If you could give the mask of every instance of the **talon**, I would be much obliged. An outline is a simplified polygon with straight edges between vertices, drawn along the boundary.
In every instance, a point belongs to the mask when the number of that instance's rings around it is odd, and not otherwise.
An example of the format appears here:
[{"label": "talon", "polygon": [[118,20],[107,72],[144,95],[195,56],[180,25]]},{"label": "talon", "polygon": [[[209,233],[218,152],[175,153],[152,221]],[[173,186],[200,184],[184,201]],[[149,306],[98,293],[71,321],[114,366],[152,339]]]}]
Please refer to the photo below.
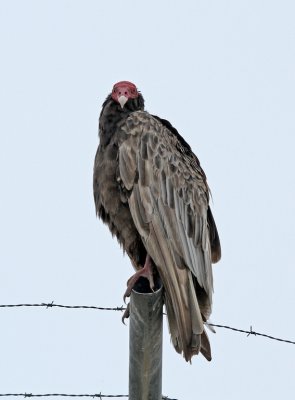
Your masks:
[{"label": "talon", "polygon": [[130,307],[128,302],[127,307],[128,308],[126,308],[122,317],[122,322],[125,326],[126,325],[125,323],[125,319],[128,318],[129,318],[130,314]]},{"label": "talon", "polygon": [[127,288],[124,294],[123,299],[123,300],[126,305],[126,299],[128,296],[129,298],[131,294],[131,290],[130,292],[128,288]]},{"label": "talon", "polygon": [[[136,280],[135,277],[136,274],[135,274],[130,278],[128,279],[127,284],[127,288],[123,296],[123,300],[126,305],[126,298],[129,297],[130,297],[133,287],[138,279],[140,278],[136,276]],[[129,281],[133,280],[132,281],[132,282]]]}]

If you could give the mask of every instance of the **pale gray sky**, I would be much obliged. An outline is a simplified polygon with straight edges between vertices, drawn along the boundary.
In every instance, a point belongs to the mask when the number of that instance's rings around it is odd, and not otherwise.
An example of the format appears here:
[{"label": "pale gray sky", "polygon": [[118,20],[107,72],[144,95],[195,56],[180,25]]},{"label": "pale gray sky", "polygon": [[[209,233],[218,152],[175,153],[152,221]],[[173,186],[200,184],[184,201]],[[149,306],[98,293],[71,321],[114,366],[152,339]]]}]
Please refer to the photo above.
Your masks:
[{"label": "pale gray sky", "polygon": [[[295,135],[295,5],[293,1],[232,0],[190,1],[131,1],[68,0],[34,1],[1,0],[0,5],[1,78],[0,161],[1,202],[0,303],[47,302],[109,306],[121,305],[127,279],[133,272],[131,265],[102,223],[96,220],[92,196],[92,166],[97,144],[97,121],[102,103],[116,81],[125,80],[133,81],[143,93],[149,111],[171,121],[196,152],[207,175],[214,199],[213,210],[220,233],[223,251],[222,261],[214,267],[215,283],[213,322],[247,329],[252,325],[254,330],[295,341],[294,246],[295,161],[294,157]],[[122,326],[120,313],[53,309],[0,309],[0,393],[22,392],[43,393],[50,392],[124,394],[128,392],[128,327]],[[164,329],[163,393],[180,400],[200,398],[234,400],[291,398],[294,392],[295,346],[218,329],[216,335],[210,335],[213,357],[211,364],[199,356],[189,365],[175,352]]]}]

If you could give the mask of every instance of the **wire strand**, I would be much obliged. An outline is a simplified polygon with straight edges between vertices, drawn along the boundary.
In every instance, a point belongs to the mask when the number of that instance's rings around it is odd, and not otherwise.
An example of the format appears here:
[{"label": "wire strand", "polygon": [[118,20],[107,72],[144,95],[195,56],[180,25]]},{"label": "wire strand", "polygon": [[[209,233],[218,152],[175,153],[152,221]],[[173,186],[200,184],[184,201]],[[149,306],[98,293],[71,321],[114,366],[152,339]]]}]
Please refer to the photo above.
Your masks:
[{"label": "wire strand", "polygon": [[[43,394],[38,394],[28,393],[24,392],[26,393],[16,393],[0,394],[0,397],[22,397],[26,398],[33,397],[59,397],[57,396],[64,397],[83,397],[100,398],[98,399],[107,398],[128,398],[128,395],[119,395],[121,394],[116,395],[97,393],[99,394],[66,394],[62,393],[62,394],[53,393]],[[178,399],[168,397],[166,396],[162,396],[162,400],[176,400]]]},{"label": "wire strand", "polygon": [[[57,307],[57,308],[74,309],[88,309],[108,311],[123,311],[127,308],[123,306],[111,307],[100,307],[96,306],[76,305],[69,305],[55,304],[53,300],[52,302],[48,303],[36,303],[30,304],[32,303],[16,304],[4,304],[0,305],[0,308],[28,307],[42,307],[47,309]],[[264,337],[273,340],[277,341],[291,344],[295,344],[295,342],[287,339],[278,338],[271,335],[266,334],[254,331],[250,325],[250,330],[245,330],[225,325],[208,323],[209,326],[226,329],[231,330],[236,332],[245,333],[249,336],[251,335]]]},{"label": "wire strand", "polygon": [[117,398],[128,397],[128,395],[105,395],[100,393],[98,394],[67,394],[61,393],[63,394],[54,393],[42,394],[22,393],[18,393],[14,394],[10,393],[8,394],[0,394],[0,397],[8,396],[11,397],[22,397],[26,398],[33,397],[58,397],[56,396],[65,397],[82,397],[103,398]]},{"label": "wire strand", "polygon": [[117,307],[99,307],[95,306],[77,305],[72,305],[74,306],[68,305],[56,304],[52,301],[51,303],[47,303],[23,304],[10,304],[0,305],[0,308],[4,308],[23,307],[38,307],[51,308],[58,307],[56,308],[77,309],[93,309],[97,310],[116,311],[123,311],[127,308],[123,306]]},{"label": "wire strand", "polygon": [[238,332],[245,333],[249,336],[251,335],[258,336],[266,337],[267,338],[278,341],[293,344],[295,344],[295,341],[293,341],[285,339],[278,338],[273,336],[257,332],[256,332],[252,330],[252,326],[250,326],[250,330],[244,330],[228,326],[224,325],[214,324],[211,323],[207,325],[209,325],[214,327],[223,328]]}]

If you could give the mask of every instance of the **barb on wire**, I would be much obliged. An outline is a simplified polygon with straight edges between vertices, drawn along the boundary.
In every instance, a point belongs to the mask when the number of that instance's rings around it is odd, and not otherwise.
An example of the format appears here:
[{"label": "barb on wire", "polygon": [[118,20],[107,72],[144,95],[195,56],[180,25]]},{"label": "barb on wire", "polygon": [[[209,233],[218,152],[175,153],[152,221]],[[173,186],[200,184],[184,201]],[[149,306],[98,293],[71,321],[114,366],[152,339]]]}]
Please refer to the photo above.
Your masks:
[{"label": "barb on wire", "polygon": [[[86,305],[68,305],[56,304],[52,301],[49,303],[23,304],[8,304],[0,305],[0,308],[24,307],[42,307],[46,309],[56,307],[60,308],[73,309],[91,309],[95,310],[116,311],[123,311],[127,308],[123,306],[111,307],[85,306]],[[257,336],[261,336],[269,339],[291,344],[295,344],[295,341],[279,338],[269,335],[257,332],[252,330],[252,326],[250,326],[250,330],[244,330],[224,325],[208,323],[212,327],[222,328],[242,333],[246,333],[248,336],[252,335]]]},{"label": "barb on wire", "polygon": [[0,394],[0,398],[5,396],[10,397],[22,397],[26,398],[33,397],[58,397],[56,396],[65,397],[84,397],[101,398],[99,399],[106,398],[119,398],[128,397],[128,395],[104,395],[100,393],[98,394],[60,394],[54,393],[42,394],[22,393],[18,393],[14,394],[11,393],[7,394]]}]

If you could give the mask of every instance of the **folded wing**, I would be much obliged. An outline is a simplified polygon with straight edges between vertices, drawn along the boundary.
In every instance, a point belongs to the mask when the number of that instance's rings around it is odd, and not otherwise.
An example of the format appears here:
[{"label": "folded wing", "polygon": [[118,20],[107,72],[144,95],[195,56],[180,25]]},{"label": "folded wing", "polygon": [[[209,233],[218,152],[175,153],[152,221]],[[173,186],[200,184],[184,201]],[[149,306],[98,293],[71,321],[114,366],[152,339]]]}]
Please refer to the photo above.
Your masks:
[{"label": "folded wing", "polygon": [[202,323],[209,318],[211,311],[213,285],[212,272],[212,250],[214,254],[213,261],[220,259],[220,244],[214,220],[208,205],[209,193],[205,175],[196,159],[187,152],[174,134],[157,119],[146,112],[139,111],[131,114],[121,128],[127,136],[119,148],[119,175],[128,194],[128,202],[133,220],[148,253],[152,258],[162,279],[165,290],[165,301],[173,344],[178,352],[182,352],[187,361],[200,350],[207,359],[211,360],[210,345]]}]

